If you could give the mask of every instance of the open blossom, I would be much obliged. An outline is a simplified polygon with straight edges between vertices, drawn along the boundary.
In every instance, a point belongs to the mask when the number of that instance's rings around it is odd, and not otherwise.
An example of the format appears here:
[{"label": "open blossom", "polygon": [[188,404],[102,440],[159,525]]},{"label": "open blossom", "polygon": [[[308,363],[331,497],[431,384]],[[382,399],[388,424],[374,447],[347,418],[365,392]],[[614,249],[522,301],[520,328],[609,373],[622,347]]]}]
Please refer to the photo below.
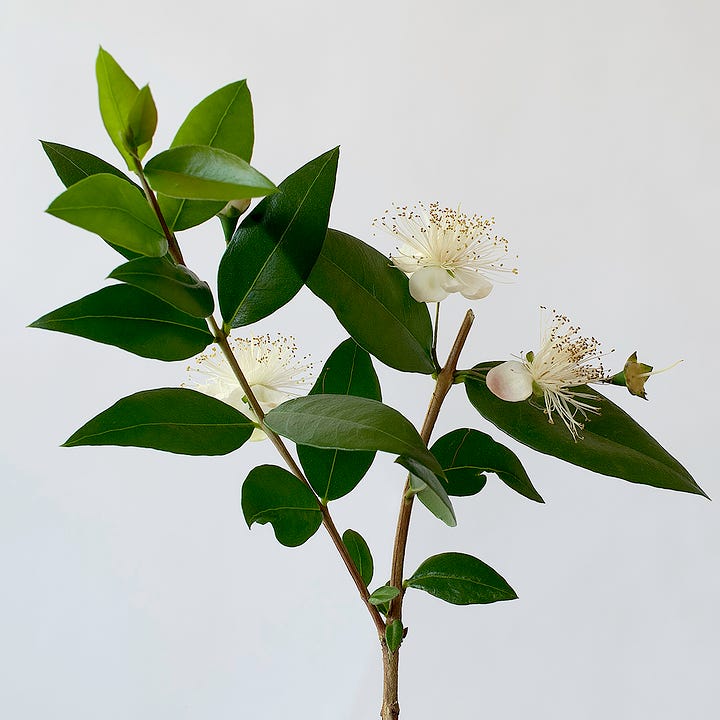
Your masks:
[{"label": "open blossom", "polygon": [[598,413],[598,409],[589,402],[593,396],[573,388],[592,383],[605,383],[610,380],[598,359],[604,355],[599,352],[600,344],[595,338],[582,337],[579,333],[579,327],[571,325],[567,317],[552,310],[552,317],[544,326],[539,350],[535,353],[528,352],[523,359],[504,362],[488,371],[486,381],[488,389],[501,399],[514,402],[526,400],[532,396],[543,403],[549,422],[553,424],[555,413],[559,416],[575,440],[579,439],[587,413]]},{"label": "open blossom", "polygon": [[[230,344],[238,363],[263,411],[267,412],[286,400],[299,395],[299,390],[306,385],[306,378],[312,366],[306,358],[296,359],[297,349],[293,338],[278,336],[263,335],[258,337],[231,339]],[[224,355],[214,345],[209,352],[198,356],[197,367],[188,369],[202,375],[203,382],[194,381],[194,389],[216,398],[234,407],[253,419],[258,420],[246,398],[245,394]],[[260,440],[265,438],[265,433],[256,428],[250,440]]]},{"label": "open blossom", "polygon": [[390,259],[397,268],[409,275],[409,287],[411,295],[420,302],[439,302],[457,291],[470,300],[484,298],[491,292],[494,280],[499,274],[507,272],[517,274],[517,269],[504,266],[509,246],[505,239],[493,234],[494,218],[487,219],[477,215],[469,216],[457,210],[441,208],[437,202],[427,206],[420,203],[412,207],[395,207],[375,222],[399,239],[401,243]]}]

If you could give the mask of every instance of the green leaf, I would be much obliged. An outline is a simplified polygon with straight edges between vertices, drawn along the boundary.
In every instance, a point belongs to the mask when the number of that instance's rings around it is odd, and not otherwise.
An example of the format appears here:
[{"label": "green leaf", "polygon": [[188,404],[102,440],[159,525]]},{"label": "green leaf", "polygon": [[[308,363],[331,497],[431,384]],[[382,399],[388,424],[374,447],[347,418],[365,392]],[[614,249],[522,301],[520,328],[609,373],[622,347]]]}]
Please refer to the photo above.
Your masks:
[{"label": "green leaf", "polygon": [[529,499],[541,503],[545,502],[532,484],[521,462],[511,450],[493,440],[489,435],[472,429],[463,428],[455,430],[438,439],[433,445],[431,449],[443,468],[447,479],[447,493],[452,496],[469,496],[480,492],[486,483],[485,472],[493,472],[512,489]]},{"label": "green leaf", "polygon": [[363,537],[358,533],[352,529],[348,529],[343,533],[342,538],[344,544],[365,585],[368,586],[372,579],[374,571],[373,559],[369,548]]},{"label": "green leaf", "polygon": [[108,242],[147,256],[161,257],[167,253],[167,242],[156,217],[143,197],[136,192],[132,185],[115,175],[103,173],[92,175],[74,184],[57,197],[48,207],[47,212],[68,222],[99,235]]},{"label": "green leaf", "polygon": [[40,141],[44,151],[52,164],[63,185],[67,188],[92,175],[103,174],[115,175],[134,187],[144,197],[142,189],[120,170],[93,154],[64,145],[47,141]]},{"label": "green leaf", "polygon": [[439,519],[451,527],[455,527],[457,522],[453,507],[445,487],[445,482],[438,479],[435,474],[414,459],[406,456],[401,456],[395,461],[410,471],[410,489],[427,508]]},{"label": "green leaf", "polygon": [[[224,150],[250,162],[254,143],[253,112],[250,94],[245,79],[230,84],[212,93],[192,109],[178,131],[170,148],[186,145],[206,145]],[[186,200],[160,195],[159,201],[162,212],[171,229],[179,231],[198,225],[216,215],[224,206],[224,202]]]},{"label": "green leaf", "polygon": [[213,337],[207,329],[205,322],[181,312],[164,302],[141,290],[128,285],[114,285],[103,289],[45,315],[30,326],[77,335],[99,342],[116,346],[141,356],[168,361],[187,359],[199,353],[213,341]]},{"label": "green leaf", "polygon": [[254,423],[237,410],[216,399],[190,389],[176,388],[163,388],[139,392],[122,399],[95,417],[78,430],[64,443],[64,447],[100,445],[131,446],[149,448],[186,455],[224,455],[237,449],[248,440],[254,429]]},{"label": "green leaf", "polygon": [[277,541],[288,547],[299,546],[309,539],[317,530],[322,522],[322,514],[316,499],[311,490],[292,474],[280,467],[269,465],[263,465],[255,468],[249,473],[242,486],[242,510],[249,528],[254,523],[264,524],[271,522]]},{"label": "green leaf", "polygon": [[388,258],[360,240],[344,233],[330,229],[327,234],[322,250],[306,283],[310,290],[332,308],[339,321],[356,342],[386,365],[402,371],[430,374],[435,371],[432,355],[432,328],[427,306],[414,300],[409,294],[407,277],[390,263]]},{"label": "green leaf", "polygon": [[[128,128],[128,116],[136,100],[139,90],[135,83],[129,78],[112,56],[100,47],[96,62],[96,72],[100,110],[103,122],[110,138],[127,163],[129,169],[133,170],[135,166],[132,154],[127,150],[126,143]],[[142,147],[138,149],[142,155],[147,148]]]},{"label": "green leaf", "polygon": [[158,192],[177,198],[216,200],[225,202],[240,198],[262,197],[278,191],[270,180],[253,168],[243,159],[224,150],[202,145],[185,145],[169,149],[154,156],[146,165],[144,170],[150,184]]},{"label": "green leaf", "polygon": [[[300,445],[297,449],[299,458],[306,476],[315,491],[324,502],[338,499],[353,490],[369,470],[375,456],[374,451],[345,451],[334,449],[324,449]],[[381,400],[380,385],[368,353],[357,345],[354,340],[348,339],[339,345],[330,356],[309,394],[323,394],[350,395]]]},{"label": "green leaf", "polygon": [[127,123],[128,127],[126,139],[131,150],[136,151],[140,160],[145,155],[151,144],[157,125],[157,110],[149,86],[145,84],[137,94],[135,100],[128,113]]},{"label": "green leaf", "polygon": [[335,148],[314,159],[292,174],[280,184],[278,193],[262,201],[240,224],[227,248],[219,266],[218,279],[218,300],[225,323],[236,327],[250,324],[269,315],[293,298],[303,285],[316,260],[325,236],[334,191],[339,149]]},{"label": "green leaf", "polygon": [[516,593],[498,573],[477,558],[463,553],[442,553],[429,558],[422,563],[411,577],[404,582],[405,586],[423,590],[449,603],[459,605],[492,603],[497,601],[517,599]]},{"label": "green leaf", "polygon": [[166,258],[156,258],[142,257],[121,265],[110,273],[109,277],[139,288],[157,297],[178,309],[194,317],[203,318],[210,316],[214,308],[214,300],[209,286],[190,270],[182,265],[178,265]]},{"label": "green leaf", "polygon": [[[601,474],[620,478],[635,483],[707,496],[684,467],[628,415],[624,411],[590,387],[580,386],[578,390],[592,396],[586,401],[599,409],[600,415],[592,414],[586,421],[582,439],[575,442],[563,422],[550,423],[543,411],[527,402],[507,402],[498,398],[488,390],[484,380],[467,377],[465,382],[468,399],[481,415],[512,437],[534,449]],[[478,373],[485,373],[498,361],[475,366]]]},{"label": "green leaf", "polygon": [[348,450],[380,450],[414,459],[422,466],[442,478],[443,474],[438,462],[428,450],[413,425],[396,410],[378,401],[360,397],[321,394],[291,399],[271,410],[265,417],[265,423],[277,433],[299,444]]},{"label": "green leaf", "polygon": [[396,652],[402,643],[404,630],[401,622],[399,619],[395,619],[386,626],[385,634],[385,638],[388,649],[391,653]]},{"label": "green leaf", "polygon": [[392,600],[399,595],[400,592],[398,588],[390,585],[383,585],[370,594],[369,599],[370,603],[376,606],[382,605]]}]

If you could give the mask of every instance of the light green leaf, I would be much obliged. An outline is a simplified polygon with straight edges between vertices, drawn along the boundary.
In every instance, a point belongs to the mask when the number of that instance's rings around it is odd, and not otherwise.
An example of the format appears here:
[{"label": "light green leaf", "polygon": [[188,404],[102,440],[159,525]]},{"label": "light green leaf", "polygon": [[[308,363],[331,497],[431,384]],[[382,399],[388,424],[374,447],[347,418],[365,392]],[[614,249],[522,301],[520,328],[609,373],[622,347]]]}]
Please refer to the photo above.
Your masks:
[{"label": "light green leaf", "polygon": [[369,599],[370,603],[376,606],[382,605],[391,601],[400,594],[399,588],[389,585],[383,585],[370,594]]},{"label": "light green leaf", "polygon": [[390,263],[388,258],[360,240],[345,233],[330,229],[316,263],[306,282],[310,290],[332,308],[339,321],[358,344],[384,363],[398,370],[430,374],[435,371],[432,355],[432,327],[426,304],[415,301],[409,294],[407,277]]},{"label": "light green leaf", "polygon": [[439,519],[451,527],[455,527],[457,522],[453,507],[445,487],[446,483],[444,479],[440,480],[436,475],[413,458],[405,456],[401,456],[395,461],[410,471],[410,487],[412,491],[425,506]]},{"label": "light green leaf", "polygon": [[150,184],[156,191],[172,197],[180,198],[228,201],[240,198],[262,197],[274,193],[277,189],[272,182],[241,158],[221,149],[200,145],[185,145],[169,149],[154,156],[146,165],[144,170]]},{"label": "light green leaf", "polygon": [[254,429],[254,423],[240,412],[216,399],[190,389],[176,388],[164,388],[139,392],[120,400],[84,425],[63,444],[67,447],[97,445],[135,446],[188,455],[224,455],[237,449],[248,440]]},{"label": "light green leaf", "polygon": [[280,467],[269,465],[263,465],[253,469],[244,481],[242,491],[242,509],[249,528],[254,523],[264,524],[271,523],[278,541],[288,547],[299,546],[309,539],[317,530],[322,522],[322,514],[317,501],[311,490],[292,474]]},{"label": "light green leaf", "polygon": [[[345,451],[334,449],[324,449],[301,445],[296,449],[306,476],[315,491],[324,502],[338,499],[353,490],[369,470],[375,456],[374,451]],[[357,345],[354,340],[348,339],[339,345],[331,354],[309,394],[326,394],[349,395],[381,400],[380,385],[368,353]]]},{"label": "light green leaf", "polygon": [[493,472],[512,489],[529,499],[541,503],[545,502],[532,484],[521,462],[511,450],[493,440],[489,435],[476,430],[464,428],[455,430],[443,436],[434,443],[431,450],[442,466],[446,476],[448,494],[452,496],[469,496],[480,492],[485,485],[486,479],[483,473]]},{"label": "light green leaf", "polygon": [[374,571],[373,559],[369,548],[363,537],[357,532],[349,528],[343,533],[342,538],[344,544],[365,585],[368,586],[372,579]]},{"label": "light green leaf", "polygon": [[[192,109],[178,131],[170,148],[186,145],[206,145],[224,150],[250,162],[252,153],[254,138],[252,102],[246,81],[242,80],[230,84],[212,93]],[[162,212],[171,229],[179,231],[195,226],[213,217],[224,207],[224,202],[186,200],[160,195],[159,201]]]},{"label": "light green leaf", "polygon": [[35,327],[78,335],[98,342],[116,346],[141,356],[168,361],[187,359],[199,353],[213,341],[213,337],[207,329],[205,322],[181,312],[166,303],[139,289],[128,285],[114,285],[103,289],[51,312],[32,323],[30,327]]},{"label": "light green leaf", "polygon": [[516,593],[500,575],[486,564],[471,555],[451,552],[435,555],[424,561],[410,578],[404,582],[405,586],[423,590],[449,603],[459,605],[492,603],[497,601],[517,599]]},{"label": "light green leaf", "polygon": [[136,151],[140,160],[145,155],[151,144],[157,125],[157,110],[149,86],[145,85],[138,92],[134,102],[129,111],[127,121],[128,129],[126,139],[131,151]]},{"label": "light green leaf", "polygon": [[[109,53],[100,47],[96,62],[96,72],[100,110],[104,125],[111,140],[126,161],[129,169],[134,170],[135,166],[132,154],[127,150],[126,143],[128,128],[128,116],[136,100],[139,90],[137,86],[127,75]],[[141,147],[138,151],[143,154],[147,148]]]},{"label": "light green leaf", "polygon": [[631,482],[707,496],[684,467],[624,411],[590,387],[580,386],[578,390],[591,396],[585,401],[599,409],[599,414],[592,414],[586,421],[582,439],[575,442],[563,422],[549,423],[546,413],[527,402],[504,402],[490,392],[481,376],[498,361],[475,366],[480,378],[467,377],[465,383],[468,399],[480,414],[516,440],[537,450],[601,474],[621,478]]},{"label": "light green leaf", "polygon": [[379,450],[411,458],[441,478],[443,474],[438,462],[428,450],[413,425],[396,410],[378,401],[360,397],[320,394],[291,399],[271,410],[265,417],[266,424],[277,433],[297,443],[319,447],[349,450]]},{"label": "light green leaf", "polygon": [[314,159],[292,174],[281,183],[277,194],[267,198],[251,211],[237,229],[222,258],[218,273],[218,299],[225,324],[234,327],[248,325],[267,316],[290,301],[302,287],[316,260],[325,236],[335,184],[339,150],[335,148]]},{"label": "light green leaf", "polygon": [[212,314],[214,307],[214,300],[209,286],[190,270],[184,266],[176,264],[167,258],[155,258],[143,257],[131,261],[120,266],[111,272],[109,277],[139,288],[157,297],[178,309],[194,317],[205,318]]},{"label": "light green leaf", "polygon": [[47,212],[70,223],[95,233],[110,243],[144,255],[158,257],[165,255],[167,251],[167,242],[157,219],[145,200],[130,183],[114,175],[103,173],[92,175],[72,185],[54,200],[48,208]]},{"label": "light green leaf", "polygon": [[122,179],[132,186],[144,197],[142,189],[120,170],[93,154],[64,145],[47,141],[40,141],[44,150],[62,183],[67,188],[92,175],[101,174],[112,174]]}]

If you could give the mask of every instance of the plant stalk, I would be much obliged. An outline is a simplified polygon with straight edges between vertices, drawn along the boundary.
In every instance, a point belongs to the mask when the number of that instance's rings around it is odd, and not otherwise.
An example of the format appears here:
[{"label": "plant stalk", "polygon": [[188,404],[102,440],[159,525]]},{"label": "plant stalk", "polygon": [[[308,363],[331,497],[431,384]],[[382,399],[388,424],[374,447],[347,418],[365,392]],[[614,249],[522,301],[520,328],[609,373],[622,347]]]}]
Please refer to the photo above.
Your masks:
[{"label": "plant stalk", "polygon": [[[438,375],[435,386],[421,430],[420,435],[424,442],[428,444],[443,402],[454,382],[457,365],[462,350],[474,320],[474,313],[469,309],[464,318],[444,366]],[[387,618],[387,625],[396,620],[402,620],[402,607],[404,596],[403,580],[405,555],[414,496],[410,492],[409,477],[404,488],[397,524],[392,559],[390,584],[399,589],[400,593],[391,603]],[[397,720],[400,712],[398,691],[399,650],[391,653],[383,641],[383,702],[381,712],[381,720]]]}]

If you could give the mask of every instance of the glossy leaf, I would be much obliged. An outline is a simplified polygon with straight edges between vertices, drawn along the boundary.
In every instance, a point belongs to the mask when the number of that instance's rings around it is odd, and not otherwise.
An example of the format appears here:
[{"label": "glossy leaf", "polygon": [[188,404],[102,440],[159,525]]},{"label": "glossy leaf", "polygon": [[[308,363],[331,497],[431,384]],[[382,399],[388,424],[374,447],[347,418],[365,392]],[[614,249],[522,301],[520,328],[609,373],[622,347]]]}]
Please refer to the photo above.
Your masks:
[{"label": "glossy leaf", "polygon": [[128,113],[126,142],[132,150],[136,151],[140,160],[145,155],[151,144],[157,125],[157,110],[149,86],[145,84],[137,94],[135,100]]},{"label": "glossy leaf", "polygon": [[356,342],[382,362],[398,370],[431,374],[435,370],[432,358],[432,330],[430,318],[426,305],[415,301],[409,294],[407,277],[402,272],[390,265],[388,258],[360,240],[344,233],[330,229],[327,234],[322,250],[306,283],[310,290],[331,307],[339,321]]},{"label": "glossy leaf", "polygon": [[[129,169],[135,169],[134,161],[126,145],[128,129],[128,116],[136,100],[139,90],[137,86],[126,74],[110,54],[100,48],[96,62],[96,73],[100,111],[104,125],[111,140],[126,161]],[[148,147],[139,147],[139,152],[143,155]]]},{"label": "glossy leaf", "polygon": [[271,523],[277,540],[282,544],[289,547],[299,546],[309,539],[317,530],[322,522],[322,514],[316,499],[311,490],[292,474],[280,467],[269,465],[263,465],[253,469],[248,475],[242,486],[242,510],[249,528],[254,523],[264,524]]},{"label": "glossy leaf", "polygon": [[464,428],[455,430],[438,439],[433,445],[431,449],[443,468],[447,479],[447,493],[452,496],[465,496],[477,494],[485,485],[486,479],[483,473],[490,472],[497,474],[499,478],[511,488],[528,499],[542,503],[543,499],[534,487],[520,461],[512,451],[494,440],[488,435],[476,430]]},{"label": "glossy leaf", "polygon": [[374,571],[373,559],[369,548],[363,537],[357,532],[349,528],[343,533],[342,538],[344,544],[365,585],[368,586],[372,579]]},{"label": "glossy leaf", "polygon": [[120,266],[111,272],[109,277],[139,288],[161,299],[178,309],[194,317],[205,318],[212,314],[214,307],[214,300],[209,286],[190,270],[184,266],[176,264],[166,258],[155,258],[143,257],[131,261]]},{"label": "glossy leaf", "polygon": [[411,458],[438,476],[443,476],[439,463],[428,450],[413,425],[396,410],[375,400],[350,396],[320,394],[291,399],[271,410],[265,417],[266,424],[277,433],[297,443],[319,447],[349,450],[379,450]]},{"label": "glossy leaf", "polygon": [[439,519],[451,527],[456,526],[457,522],[451,501],[446,490],[446,483],[444,479],[440,479],[432,472],[414,459],[406,456],[401,456],[395,461],[410,471],[410,489],[425,506]]},{"label": "glossy leaf", "polygon": [[[338,499],[353,490],[369,470],[375,456],[374,451],[344,451],[336,449],[325,449],[298,445],[298,455],[307,478],[315,491],[324,502]],[[338,346],[327,361],[309,394],[321,394],[350,395],[381,400],[380,385],[369,354],[357,345],[354,340],[348,339]]]},{"label": "glossy leaf", "polygon": [[67,188],[92,175],[103,174],[110,174],[119,177],[135,188],[144,197],[142,189],[120,170],[98,157],[88,152],[57,143],[46,141],[40,141],[45,152],[62,183]]},{"label": "glossy leaf", "polygon": [[84,425],[63,444],[67,447],[97,445],[135,446],[188,455],[224,455],[237,449],[248,440],[255,426],[253,422],[237,410],[216,399],[193,390],[180,388],[164,388],[135,393],[120,400]]},{"label": "glossy leaf", "polygon": [[[696,494],[705,495],[686,469],[624,411],[589,386],[578,389],[591,396],[587,402],[601,410],[599,415],[592,414],[586,421],[582,439],[575,442],[564,424],[560,420],[550,425],[546,413],[527,402],[504,402],[491,393],[482,379],[467,378],[465,382],[468,398],[480,414],[516,440],[537,450],[598,473],[623,479],[631,482]],[[476,370],[482,374],[498,362],[477,365]]]},{"label": "glossy leaf", "polygon": [[339,149],[335,148],[304,165],[281,183],[277,194],[265,199],[254,208],[237,229],[221,261],[218,274],[218,300],[225,323],[234,327],[244,326],[267,316],[290,301],[303,285],[317,258],[324,240],[335,186]]},{"label": "glossy leaf", "polygon": [[[254,139],[252,103],[246,81],[242,80],[219,89],[204,99],[191,110],[175,136],[170,148],[186,145],[206,145],[227,151],[250,163]],[[195,226],[213,217],[225,206],[223,202],[177,199],[160,194],[159,201],[162,212],[171,229],[179,231]]]},{"label": "glossy leaf", "polygon": [[458,605],[483,604],[499,601],[517,599],[516,593],[500,575],[486,564],[471,555],[451,552],[435,555],[424,561],[410,578],[404,582],[405,586],[423,590],[449,603]]},{"label": "glossy leaf", "polygon": [[393,599],[399,595],[399,589],[390,585],[383,585],[370,594],[369,599],[370,603],[376,606],[382,605],[393,600]]},{"label": "glossy leaf", "polygon": [[388,649],[391,653],[396,652],[402,643],[404,631],[402,623],[399,619],[395,619],[386,626],[385,634],[385,638]]},{"label": "glossy leaf", "polygon": [[110,243],[147,256],[161,257],[167,253],[167,242],[157,219],[144,198],[127,182],[116,175],[106,174],[95,174],[75,183],[55,199],[48,208],[47,212],[68,222],[97,234]]},{"label": "glossy leaf", "polygon": [[127,285],[114,285],[103,289],[51,312],[32,323],[30,327],[35,327],[78,335],[98,342],[116,346],[141,356],[168,361],[187,359],[199,353],[214,340],[204,321],[185,314],[140,289]]},{"label": "glossy leaf", "polygon": [[168,196],[179,198],[228,201],[240,198],[262,197],[278,191],[271,181],[252,167],[243,159],[224,150],[202,145],[185,145],[169,149],[154,156],[146,165],[144,169],[149,182],[153,189]]}]

